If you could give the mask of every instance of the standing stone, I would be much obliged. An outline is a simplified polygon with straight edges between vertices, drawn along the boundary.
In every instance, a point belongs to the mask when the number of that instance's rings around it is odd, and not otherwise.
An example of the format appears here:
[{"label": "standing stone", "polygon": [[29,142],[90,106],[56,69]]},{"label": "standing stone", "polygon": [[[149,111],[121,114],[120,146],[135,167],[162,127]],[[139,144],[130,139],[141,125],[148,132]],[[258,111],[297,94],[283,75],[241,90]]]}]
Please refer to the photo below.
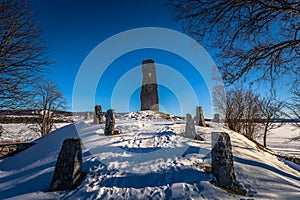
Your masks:
[{"label": "standing stone", "polygon": [[204,115],[203,112],[203,108],[201,106],[197,106],[196,109],[196,125],[200,126],[207,127],[205,121]]},{"label": "standing stone", "polygon": [[54,173],[49,190],[50,191],[68,190],[73,188],[77,184],[80,179],[82,167],[82,154],[81,139],[75,138],[66,138],[63,143],[62,147],[58,156],[56,164]]},{"label": "standing stone", "polygon": [[144,60],[142,63],[142,71],[143,77],[142,88],[140,96],[141,104],[141,110],[151,110],[158,111],[159,109],[158,90],[156,72],[156,68],[153,60],[149,59],[151,60]]},{"label": "standing stone", "polygon": [[87,111],[85,114],[84,119],[86,120],[90,119],[90,113]]},{"label": "standing stone", "polygon": [[213,121],[217,123],[220,123],[220,115],[218,114],[214,114],[214,118]]},{"label": "standing stone", "polygon": [[191,115],[192,114],[187,113],[189,114],[186,114],[186,125],[185,132],[187,137],[193,139],[195,139],[196,134],[194,121]]},{"label": "standing stone", "polygon": [[97,105],[95,106],[94,119],[94,124],[102,124],[104,122],[102,109],[101,105]]},{"label": "standing stone", "polygon": [[4,131],[2,125],[0,125],[0,138],[1,136]]},{"label": "standing stone", "polygon": [[212,158],[212,171],[216,178],[220,187],[231,190],[232,191],[236,191],[237,187],[236,183],[236,179],[234,171],[233,161],[232,148],[230,138],[228,134],[224,132],[213,132],[212,135],[212,150],[211,154]]},{"label": "standing stone", "polygon": [[106,118],[105,131],[105,135],[113,135],[115,131],[115,116],[114,111],[113,109],[109,109],[109,111],[108,109],[105,116]]}]

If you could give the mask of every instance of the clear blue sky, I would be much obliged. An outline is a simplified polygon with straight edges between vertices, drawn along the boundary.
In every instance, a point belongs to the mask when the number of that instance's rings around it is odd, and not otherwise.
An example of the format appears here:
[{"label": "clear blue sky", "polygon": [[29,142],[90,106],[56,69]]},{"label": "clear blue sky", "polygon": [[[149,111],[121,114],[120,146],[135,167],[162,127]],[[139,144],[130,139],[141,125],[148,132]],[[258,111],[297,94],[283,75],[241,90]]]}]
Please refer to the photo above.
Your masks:
[{"label": "clear blue sky", "polygon": [[[42,38],[48,48],[50,60],[55,62],[47,77],[56,82],[64,94],[68,102],[69,110],[72,110],[72,103],[73,87],[77,73],[83,62],[92,50],[102,42],[118,33],[131,29],[143,27],[161,27],[181,31],[180,26],[172,20],[172,13],[166,6],[166,1],[162,0],[111,0],[107,1],[91,0],[30,0],[29,2],[42,30]],[[124,94],[124,100],[121,93],[126,93],[126,89],[122,88],[126,82],[126,77],[135,76],[134,80],[141,80],[134,72],[142,62],[142,60],[151,58],[156,62],[159,69],[157,75],[159,80],[165,79],[173,77],[168,77],[168,67],[172,68],[186,80],[196,94],[199,104],[203,106],[207,117],[211,117],[211,109],[210,98],[207,87],[200,74],[183,58],[173,53],[157,49],[141,49],[122,55],[109,66],[100,78],[95,97],[95,103],[103,106],[103,110],[110,109],[112,101],[117,111],[135,111],[140,109],[139,96],[140,88],[131,88],[129,97]],[[192,101],[189,109],[183,112],[179,110],[180,104],[189,104],[189,94],[184,97],[188,101],[180,102],[186,88],[179,81],[176,88],[176,83],[181,77],[174,75],[174,84],[170,88],[167,84],[159,86],[159,97],[162,110],[177,115],[185,115],[186,111],[195,114],[195,106]],[[92,111],[94,107],[82,105],[81,109],[73,111],[84,111],[88,110]],[[118,45],[106,51],[114,51]],[[115,89],[118,93],[117,95],[113,95]],[[99,60],[103,59],[100,54]],[[120,81],[123,76],[124,80]]]}]

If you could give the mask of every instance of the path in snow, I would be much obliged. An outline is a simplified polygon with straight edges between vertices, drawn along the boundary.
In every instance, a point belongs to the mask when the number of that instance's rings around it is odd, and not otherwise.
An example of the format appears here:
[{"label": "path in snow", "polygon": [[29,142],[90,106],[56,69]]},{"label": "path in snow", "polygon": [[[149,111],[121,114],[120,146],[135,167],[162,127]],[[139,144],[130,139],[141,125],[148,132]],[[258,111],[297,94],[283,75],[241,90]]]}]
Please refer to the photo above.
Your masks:
[{"label": "path in snow", "polygon": [[[114,136],[104,136],[103,131],[104,125],[97,125],[81,122],[64,127],[38,140],[36,145],[12,157],[0,160],[0,199],[8,198],[21,199],[106,199],[110,198],[131,199],[147,198],[152,199],[168,199],[172,198],[185,199],[189,198],[198,199],[237,199],[244,198],[237,195],[232,195],[210,183],[213,178],[211,173],[204,173],[205,167],[210,164],[211,132],[221,130],[228,132],[232,140],[235,170],[238,182],[248,191],[248,196],[264,199],[299,199],[300,189],[300,173],[292,169],[272,155],[256,148],[255,144],[238,134],[213,124],[208,128],[196,127],[197,132],[203,136],[206,141],[197,141],[185,138],[183,134],[185,125],[184,121],[166,120],[151,112],[118,114],[116,122],[117,128],[122,134]],[[72,191],[53,192],[49,193],[45,192],[48,188],[52,177],[57,156],[64,138],[80,136],[83,142],[83,169],[87,174],[86,178],[79,187]]]}]

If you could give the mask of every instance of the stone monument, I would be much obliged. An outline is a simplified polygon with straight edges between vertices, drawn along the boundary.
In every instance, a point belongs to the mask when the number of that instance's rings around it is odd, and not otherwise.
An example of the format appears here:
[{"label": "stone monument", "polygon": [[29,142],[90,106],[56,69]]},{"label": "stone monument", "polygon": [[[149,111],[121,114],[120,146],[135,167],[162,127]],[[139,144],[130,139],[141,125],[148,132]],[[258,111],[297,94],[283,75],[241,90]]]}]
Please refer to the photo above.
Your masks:
[{"label": "stone monument", "polygon": [[105,117],[106,117],[105,130],[105,135],[113,135],[115,132],[115,117],[114,110],[112,109],[108,109],[110,110],[107,110]]},{"label": "stone monument", "polygon": [[185,132],[187,137],[193,139],[195,139],[196,134],[194,121],[191,114],[187,113],[189,114],[186,114],[186,125]]},{"label": "stone monument", "polygon": [[232,191],[236,191],[237,189],[236,179],[234,171],[233,161],[232,148],[230,138],[228,134],[229,133],[221,132],[213,132],[212,135],[212,149],[211,153],[212,159],[212,171],[216,178],[220,187],[228,189]]},{"label": "stone monument", "polygon": [[85,114],[84,119],[86,120],[90,119],[90,113],[87,111]]},{"label": "stone monument", "polygon": [[74,188],[74,187],[79,181],[81,176],[82,164],[82,144],[81,139],[77,138],[66,138],[64,141],[59,154],[57,160],[54,173],[49,190],[50,191],[68,190]]},{"label": "stone monument", "polygon": [[141,110],[151,110],[158,111],[159,109],[158,90],[156,72],[156,67],[153,60],[149,59],[151,60],[144,60],[142,63],[142,72],[143,76],[142,89],[140,94],[141,106]]},{"label": "stone monument", "polygon": [[94,117],[94,124],[102,124],[104,122],[102,109],[101,105],[97,105],[95,106]]},{"label": "stone monument", "polygon": [[213,122],[220,123],[221,122],[220,117],[220,115],[218,114],[214,114]]},{"label": "stone monument", "polygon": [[203,108],[201,106],[197,106],[196,109],[196,125],[206,127],[208,126],[206,125],[204,116],[203,112]]}]

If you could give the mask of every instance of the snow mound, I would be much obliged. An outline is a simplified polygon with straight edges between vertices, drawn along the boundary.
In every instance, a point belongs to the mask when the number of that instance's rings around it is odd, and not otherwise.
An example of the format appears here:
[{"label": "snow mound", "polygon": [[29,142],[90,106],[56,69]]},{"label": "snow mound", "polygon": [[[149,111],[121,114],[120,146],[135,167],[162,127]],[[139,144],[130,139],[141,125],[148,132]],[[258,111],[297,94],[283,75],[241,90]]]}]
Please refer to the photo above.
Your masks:
[{"label": "snow mound", "polygon": [[[143,112],[117,113],[116,128],[122,134],[113,136],[104,136],[104,124],[99,125],[91,124],[86,121],[82,121],[64,127],[37,140],[37,144],[13,157],[0,160],[0,199],[12,198],[17,199],[145,199],[235,199],[246,198],[236,195],[230,194],[210,183],[214,178],[213,174],[205,172],[210,165],[211,133],[215,131],[224,131],[229,133],[233,145],[234,165],[238,183],[247,191],[247,196],[264,199],[299,199],[300,190],[299,186],[300,180],[300,172],[296,171],[272,155],[257,148],[255,144],[239,134],[223,128],[215,124],[208,128],[196,127],[197,133],[206,139],[205,141],[196,141],[184,137],[185,122],[181,120],[166,119],[158,113],[150,111],[141,111]],[[83,144],[83,170],[87,173],[86,177],[79,187],[72,191],[47,192],[54,170],[56,160],[64,139],[69,137],[81,137]]]}]

